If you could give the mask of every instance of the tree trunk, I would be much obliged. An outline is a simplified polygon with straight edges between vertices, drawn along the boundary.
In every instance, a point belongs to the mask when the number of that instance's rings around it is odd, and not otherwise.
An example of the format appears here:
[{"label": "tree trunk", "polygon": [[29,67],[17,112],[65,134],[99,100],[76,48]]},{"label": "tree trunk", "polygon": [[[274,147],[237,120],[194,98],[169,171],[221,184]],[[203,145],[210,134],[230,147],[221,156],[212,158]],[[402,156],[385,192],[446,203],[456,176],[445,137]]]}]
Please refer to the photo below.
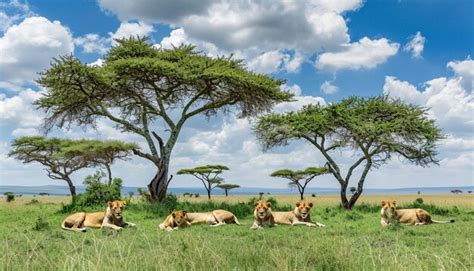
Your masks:
[{"label": "tree trunk", "polygon": [[73,183],[72,184],[72,180],[67,176],[65,178],[66,183],[67,182],[70,192],[72,200],[73,201],[75,200],[76,194],[76,189]]},{"label": "tree trunk", "polygon": [[300,194],[300,200],[303,200],[304,199],[303,195],[304,197],[304,191],[301,191]]},{"label": "tree trunk", "polygon": [[111,169],[109,164],[105,164],[106,170],[107,168],[108,176],[108,186],[111,186],[112,182],[112,176]]},{"label": "tree trunk", "polygon": [[206,189],[207,191],[208,196],[208,200],[212,199],[211,198],[211,190],[210,189]]},{"label": "tree trunk", "polygon": [[169,161],[163,161],[160,166],[158,171],[151,181],[148,185],[148,189],[150,194],[151,199],[155,201],[161,201],[165,199],[166,197],[169,178],[168,180],[168,173]]},{"label": "tree trunk", "polygon": [[351,207],[349,205],[349,200],[348,202],[346,192],[347,186],[341,186],[341,193],[340,191],[341,203],[342,207],[348,210],[351,210]]},{"label": "tree trunk", "polygon": [[228,189],[224,189],[225,191],[226,198],[228,195]]}]

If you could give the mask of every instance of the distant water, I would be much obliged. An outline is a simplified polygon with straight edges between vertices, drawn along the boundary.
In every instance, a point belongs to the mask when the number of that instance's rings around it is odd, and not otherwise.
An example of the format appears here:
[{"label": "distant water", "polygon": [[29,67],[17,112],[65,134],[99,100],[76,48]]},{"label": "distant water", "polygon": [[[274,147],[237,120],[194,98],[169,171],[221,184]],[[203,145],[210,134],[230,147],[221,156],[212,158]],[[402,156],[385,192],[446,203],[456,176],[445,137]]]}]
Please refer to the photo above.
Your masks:
[{"label": "distant water", "polygon": [[[474,186],[466,186],[462,187],[431,187],[409,188],[385,189],[372,189],[370,188],[364,189],[364,194],[417,194],[419,190],[421,194],[451,194],[450,190],[458,189],[463,191],[463,193],[467,193],[467,191],[474,191]],[[5,192],[12,192],[16,194],[29,195],[37,195],[40,193],[47,193],[50,195],[61,196],[68,195],[69,191],[67,186],[47,185],[49,186],[0,186],[0,196]],[[285,188],[255,188],[244,187],[231,190],[228,194],[239,195],[258,195],[260,192],[274,194],[298,194],[297,189]],[[201,195],[205,195],[208,193],[202,188],[190,187],[188,188],[169,188],[168,191],[173,194],[177,195],[181,195],[186,192],[191,193],[198,193]],[[339,194],[339,190],[335,188],[307,188],[304,194]],[[128,195],[129,192],[133,192],[136,196],[138,187],[122,187],[122,195]],[[224,193],[222,189],[215,188],[212,194],[215,195],[223,195]],[[76,188],[78,193],[82,193],[84,190],[84,186],[77,186]]]}]

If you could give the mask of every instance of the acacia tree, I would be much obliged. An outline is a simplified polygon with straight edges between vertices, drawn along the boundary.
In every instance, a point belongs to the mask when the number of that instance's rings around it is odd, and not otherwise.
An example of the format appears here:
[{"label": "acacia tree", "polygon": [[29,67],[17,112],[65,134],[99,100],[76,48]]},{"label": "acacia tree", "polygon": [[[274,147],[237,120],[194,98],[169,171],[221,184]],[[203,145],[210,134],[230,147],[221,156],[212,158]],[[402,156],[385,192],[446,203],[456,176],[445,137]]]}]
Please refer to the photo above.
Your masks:
[{"label": "acacia tree", "polygon": [[[48,177],[54,180],[64,180],[68,185],[72,198],[76,197],[76,189],[72,181],[71,176],[73,173],[83,168],[96,166],[100,162],[101,164],[106,162],[110,169],[110,164],[117,158],[125,158],[127,153],[133,148],[137,148],[136,144],[125,143],[118,141],[78,140],[55,138],[46,138],[37,136],[31,137],[24,137],[13,140],[12,148],[8,155],[25,163],[36,162],[42,164],[47,172]],[[110,157],[109,149],[112,144],[114,151]],[[107,156],[109,160],[105,161],[100,157]]]},{"label": "acacia tree", "polygon": [[82,157],[82,159],[89,162],[90,166],[101,166],[106,169],[108,176],[108,186],[112,185],[112,177],[111,167],[112,163],[118,159],[123,160],[127,160],[133,151],[139,149],[139,145],[132,143],[127,143],[115,140],[99,141],[101,140],[87,140],[83,139],[74,141],[74,144],[70,144],[67,148],[62,149],[66,156],[71,156]]},{"label": "acacia tree", "polygon": [[275,177],[279,177],[289,179],[289,186],[296,186],[300,194],[300,199],[303,200],[306,187],[316,176],[318,176],[329,173],[329,169],[322,167],[309,167],[304,170],[299,170],[295,171],[287,169],[282,169],[274,172],[269,176]]},{"label": "acacia tree", "polygon": [[[371,98],[351,97],[327,106],[315,105],[304,106],[300,111],[281,114],[271,114],[261,118],[254,128],[257,136],[265,149],[288,144],[289,141],[302,139],[313,145],[326,161],[326,166],[341,186],[340,196],[342,205],[347,209],[351,209],[362,193],[364,182],[369,171],[373,167],[378,167],[388,162],[394,154],[410,162],[423,167],[438,163],[435,157],[437,153],[435,144],[442,138],[441,131],[427,115],[427,109],[405,103],[398,99],[393,99],[386,96],[370,97]],[[335,151],[344,149],[352,151],[356,160],[347,170],[344,174],[334,155]],[[354,172],[360,165],[364,165],[357,181],[357,189],[348,200],[346,193],[349,183]]]},{"label": "acacia tree", "polygon": [[[146,37],[117,40],[118,45],[114,47],[104,56],[105,61],[103,66],[89,66],[71,55],[56,59],[50,68],[42,73],[38,83],[46,89],[44,96],[36,101],[37,105],[46,111],[44,127],[47,131],[55,126],[60,127],[68,127],[75,124],[84,127],[94,127],[98,119],[107,119],[113,122],[118,130],[135,134],[143,138],[147,142],[148,152],[136,149],[133,153],[150,161],[156,166],[157,172],[148,185],[151,198],[161,200],[165,198],[168,185],[171,179],[168,175],[170,157],[181,130],[186,121],[198,115],[211,116],[221,111],[228,112],[235,108],[241,117],[253,116],[268,111],[277,103],[291,100],[292,94],[279,89],[284,81],[247,71],[240,60],[224,57],[212,58],[194,50],[194,46],[182,46],[171,49],[159,49],[146,42]],[[158,130],[158,125],[166,128]]]},{"label": "acacia tree", "polygon": [[223,189],[225,192],[226,198],[228,195],[228,191],[232,189],[239,188],[240,186],[241,185],[233,184],[218,184],[217,187]]},{"label": "acacia tree", "polygon": [[225,166],[221,165],[204,165],[206,166],[201,166],[189,169],[182,169],[177,172],[178,175],[187,174],[192,175],[200,180],[203,184],[206,190],[208,195],[208,199],[211,199],[211,192],[217,185],[222,184],[223,180],[219,175],[223,173],[224,170],[229,170],[229,168]]}]

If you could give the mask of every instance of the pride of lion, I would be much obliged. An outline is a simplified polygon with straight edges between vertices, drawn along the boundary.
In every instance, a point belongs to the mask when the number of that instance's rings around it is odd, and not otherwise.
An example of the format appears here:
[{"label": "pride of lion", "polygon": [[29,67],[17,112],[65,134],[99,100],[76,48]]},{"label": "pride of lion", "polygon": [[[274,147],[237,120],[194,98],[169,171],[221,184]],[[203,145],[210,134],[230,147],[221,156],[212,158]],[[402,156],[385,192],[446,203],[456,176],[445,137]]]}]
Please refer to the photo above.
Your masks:
[{"label": "pride of lion", "polygon": [[[311,227],[326,227],[321,223],[312,221],[311,216],[311,211],[314,205],[312,202],[304,201],[300,201],[295,204],[295,208],[291,211],[285,212],[273,212],[271,202],[261,201],[255,202],[254,215],[254,221],[250,229],[263,229],[264,226],[272,227],[278,225],[303,225]],[[105,212],[97,212],[91,213],[81,212],[75,213],[69,216],[62,222],[61,227],[64,229],[79,232],[84,232],[88,227],[95,228],[111,228],[115,230],[119,230],[127,226],[136,226],[132,223],[123,221],[123,210],[126,203],[125,201],[108,202]],[[159,229],[166,231],[171,231],[201,223],[210,225],[214,227],[234,223],[240,225],[238,218],[232,213],[226,210],[219,209],[208,212],[199,212],[189,213],[183,210],[176,210],[166,217],[163,223],[159,224]],[[396,209],[396,201],[382,201],[381,218],[381,222],[382,226],[386,226],[399,223],[413,225],[425,225],[435,223],[453,223],[455,220],[445,221],[439,221],[432,219],[430,214],[425,210],[419,208],[409,209]]]}]

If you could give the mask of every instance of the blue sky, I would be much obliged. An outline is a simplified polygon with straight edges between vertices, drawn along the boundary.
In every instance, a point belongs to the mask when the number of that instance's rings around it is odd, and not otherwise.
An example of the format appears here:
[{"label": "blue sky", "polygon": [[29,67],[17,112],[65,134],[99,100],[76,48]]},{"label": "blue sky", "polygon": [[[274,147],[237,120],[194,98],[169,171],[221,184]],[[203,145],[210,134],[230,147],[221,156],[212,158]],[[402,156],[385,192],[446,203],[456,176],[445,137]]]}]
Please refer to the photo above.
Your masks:
[{"label": "blue sky", "polygon": [[[278,106],[277,111],[295,110],[303,104],[314,102],[329,103],[351,95],[371,96],[384,93],[431,108],[430,113],[448,136],[440,145],[441,167],[422,169],[406,165],[398,159],[380,169],[371,172],[367,184],[372,187],[384,187],[472,185],[474,181],[473,96],[474,63],[471,59],[474,47],[473,1],[408,1],[404,0],[370,1],[349,0],[345,1],[298,1],[287,3],[276,1],[199,1],[152,1],[148,0],[126,1],[99,0],[95,1],[17,1],[0,1],[0,106],[1,166],[0,185],[54,184],[44,174],[39,166],[21,164],[5,156],[13,137],[36,134],[43,114],[30,105],[39,97],[41,90],[34,82],[37,73],[47,67],[52,58],[62,54],[73,53],[86,63],[96,62],[113,43],[112,38],[133,35],[149,35],[151,42],[164,48],[184,42],[195,44],[199,50],[212,56],[231,53],[244,60],[249,69],[287,80],[287,87],[297,94],[298,102]],[[173,169],[211,162],[226,163],[235,170],[226,177],[244,186],[267,186],[282,187],[286,183],[272,180],[268,177],[269,172],[280,167],[299,168],[324,161],[315,152],[300,142],[268,153],[262,153],[250,130],[250,124],[231,115],[218,117],[208,122],[201,118],[185,130],[174,153]],[[145,185],[154,170],[146,161],[134,158],[131,162],[117,164],[116,174],[124,177],[126,185]],[[54,131],[54,135],[74,137],[97,137],[105,139],[140,140],[130,135],[117,135],[111,124],[104,121],[98,132],[84,132],[78,129],[70,131]],[[178,177],[173,186],[190,186],[199,185]],[[326,187],[336,187],[330,177],[323,179],[318,185]],[[349,165],[351,153],[340,153],[341,164]],[[252,167],[254,159],[259,160],[254,173],[242,174]],[[86,172],[76,174],[75,182],[80,183]],[[138,168],[143,176],[136,178]],[[302,159],[288,159],[295,155]]]}]

